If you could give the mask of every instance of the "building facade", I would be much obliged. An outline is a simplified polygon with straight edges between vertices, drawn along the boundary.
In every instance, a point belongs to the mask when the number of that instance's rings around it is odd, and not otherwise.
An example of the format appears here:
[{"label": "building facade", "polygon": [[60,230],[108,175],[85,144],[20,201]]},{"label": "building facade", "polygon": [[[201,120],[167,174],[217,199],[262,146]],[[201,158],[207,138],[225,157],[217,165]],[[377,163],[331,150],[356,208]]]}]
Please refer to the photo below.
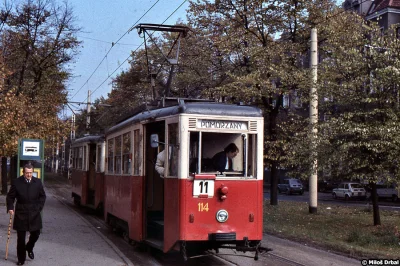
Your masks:
[{"label": "building facade", "polygon": [[400,34],[400,0],[346,0],[343,4],[343,8],[347,10],[352,10],[363,16],[366,20],[370,21],[374,21],[378,23],[382,30],[387,30],[392,25],[397,24],[396,32],[398,37]]}]

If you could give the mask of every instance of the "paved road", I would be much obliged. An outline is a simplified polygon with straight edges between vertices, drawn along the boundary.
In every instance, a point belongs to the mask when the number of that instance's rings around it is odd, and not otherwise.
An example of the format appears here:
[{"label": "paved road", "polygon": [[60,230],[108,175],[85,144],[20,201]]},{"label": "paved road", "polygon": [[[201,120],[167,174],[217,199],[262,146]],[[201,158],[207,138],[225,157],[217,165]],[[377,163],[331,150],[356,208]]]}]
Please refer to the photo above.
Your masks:
[{"label": "paved road", "polygon": [[[318,203],[323,203],[336,204],[348,206],[368,206],[373,203],[369,200],[350,200],[346,202],[344,199],[334,199],[331,193],[326,193],[318,192]],[[284,193],[278,193],[278,200],[287,201],[305,202],[309,202],[309,192],[305,191],[303,195],[293,194],[295,195],[288,195]],[[400,202],[393,202],[389,201],[380,201],[379,204],[380,209],[389,210],[400,210]],[[270,193],[267,189],[264,192],[264,199],[270,200]]]},{"label": "paved road", "polygon": [[[138,247],[133,247],[120,237],[109,230],[108,226],[97,216],[87,213],[81,208],[74,206],[70,197],[70,184],[61,178],[53,179],[47,177],[45,184],[49,199],[44,210],[44,223],[45,229],[36,247],[37,257],[32,261],[28,259],[26,265],[84,265],[116,266],[129,265],[160,265],[167,266],[184,265],[178,253],[164,254],[153,250],[145,251]],[[294,242],[267,235],[263,235],[262,246],[272,248],[271,252],[261,254],[258,261],[253,260],[254,253],[250,252],[244,253],[231,250],[220,250],[218,256],[210,256],[191,259],[186,265],[194,266],[223,265],[245,265],[253,266],[270,265],[279,266],[302,265],[312,266],[337,265],[345,266],[360,265],[359,261],[325,251],[312,248],[304,244]],[[14,250],[10,249],[9,260],[2,265],[14,265],[16,261],[15,246],[15,231],[10,245]],[[7,215],[0,215],[0,228],[3,233],[0,239],[6,240],[6,229],[8,222]],[[4,254],[5,245],[1,245],[0,253]],[[0,200],[4,201],[4,196],[0,196]]]}]

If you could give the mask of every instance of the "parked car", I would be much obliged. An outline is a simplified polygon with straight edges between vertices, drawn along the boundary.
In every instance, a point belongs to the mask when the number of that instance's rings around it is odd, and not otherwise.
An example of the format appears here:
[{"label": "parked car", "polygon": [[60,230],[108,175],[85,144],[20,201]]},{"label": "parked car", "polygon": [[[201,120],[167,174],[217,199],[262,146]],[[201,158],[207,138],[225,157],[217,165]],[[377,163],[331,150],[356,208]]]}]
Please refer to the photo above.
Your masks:
[{"label": "parked car", "polygon": [[[380,182],[376,184],[377,194],[379,200],[383,199],[387,200],[391,200],[394,202],[398,201],[399,197],[398,198],[399,193],[399,189],[393,184],[391,185]],[[365,188],[367,192],[367,198],[371,199],[372,188],[370,184],[365,184]]]},{"label": "parked car", "polygon": [[331,191],[339,186],[339,182],[331,180],[318,180],[318,191],[321,192],[327,192]]},{"label": "parked car", "polygon": [[333,189],[332,192],[333,198],[344,198],[345,200],[354,199],[352,198],[366,199],[366,191],[362,184],[355,182],[343,182],[339,184],[337,188]]},{"label": "parked car", "polygon": [[379,199],[390,199],[394,202],[398,201],[398,194],[399,192],[397,188],[393,185],[392,186],[386,185],[377,185],[377,194]]},{"label": "parked car", "polygon": [[284,179],[283,182],[284,183],[278,184],[278,192],[281,193],[286,193],[289,195],[295,193],[299,193],[301,196],[304,192],[304,188],[303,185],[299,179]]},{"label": "parked car", "polygon": [[[338,184],[341,182],[328,179],[319,179],[318,182],[318,188],[317,186],[318,192],[332,192],[333,189],[338,187]],[[305,191],[309,191],[309,180],[307,179],[305,180],[303,180],[303,186]]]}]

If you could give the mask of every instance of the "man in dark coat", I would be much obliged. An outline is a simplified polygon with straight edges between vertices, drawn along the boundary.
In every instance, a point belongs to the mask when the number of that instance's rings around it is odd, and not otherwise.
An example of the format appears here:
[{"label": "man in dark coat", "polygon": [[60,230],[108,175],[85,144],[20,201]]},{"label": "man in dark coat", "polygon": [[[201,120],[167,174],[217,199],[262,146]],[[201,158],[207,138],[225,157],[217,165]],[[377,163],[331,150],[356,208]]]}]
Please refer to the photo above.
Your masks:
[{"label": "man in dark coat", "polygon": [[[11,187],[6,198],[7,208],[7,212],[14,216],[14,202],[17,201],[15,207],[15,213],[13,229],[17,231],[17,253],[18,261],[17,265],[23,265],[26,259],[26,251],[28,254],[29,258],[34,259],[33,248],[40,235],[40,229],[42,229],[42,221],[40,212],[42,211],[46,199],[46,195],[41,180],[32,176],[33,174],[33,166],[30,164],[25,164],[23,171],[23,175],[13,180]],[[30,233],[29,240],[25,245],[26,233],[28,230]]]},{"label": "man in dark coat", "polygon": [[212,159],[213,165],[215,169],[216,170],[220,172],[224,172],[228,170],[232,171],[233,168],[232,159],[238,154],[239,150],[237,146],[233,143],[230,143],[224,150],[214,155]]}]

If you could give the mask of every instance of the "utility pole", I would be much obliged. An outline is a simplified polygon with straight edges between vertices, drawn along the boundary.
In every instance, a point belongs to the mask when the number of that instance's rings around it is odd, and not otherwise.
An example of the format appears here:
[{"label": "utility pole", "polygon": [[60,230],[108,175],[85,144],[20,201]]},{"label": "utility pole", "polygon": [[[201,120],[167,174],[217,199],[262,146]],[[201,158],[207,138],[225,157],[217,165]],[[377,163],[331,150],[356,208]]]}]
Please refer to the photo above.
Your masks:
[{"label": "utility pole", "polygon": [[53,135],[52,141],[52,145],[53,145],[52,149],[52,153],[51,168],[51,172],[53,172],[54,174],[55,170],[55,154],[54,141],[54,137]]},{"label": "utility pole", "polygon": [[58,173],[59,161],[59,142],[57,139],[56,149],[56,153],[55,160],[56,158],[55,163],[55,173]]},{"label": "utility pole", "polygon": [[72,114],[71,124],[71,128],[70,143],[69,155],[68,162],[68,166],[67,177],[69,180],[71,175],[70,170],[72,166],[72,142],[74,141],[75,137],[75,113]]},{"label": "utility pole", "polygon": [[87,115],[86,128],[87,134],[90,134],[90,120],[91,104],[91,91],[89,90],[88,89],[87,105]]},{"label": "utility pole", "polygon": [[75,114],[72,114],[71,125],[71,135],[70,137],[71,141],[75,139],[75,118],[76,118]]},{"label": "utility pole", "polygon": [[61,159],[61,170],[63,176],[65,173],[65,158],[66,160],[65,155],[65,143],[66,145],[65,136],[63,139],[62,149],[61,154],[62,152]]},{"label": "utility pole", "polygon": [[311,69],[312,82],[310,90],[310,109],[309,113],[310,123],[310,146],[312,162],[311,169],[311,174],[309,180],[309,213],[317,213],[317,182],[318,178],[317,173],[317,152],[316,148],[317,144],[317,135],[318,131],[317,127],[318,119],[318,104],[317,81],[318,55],[317,32],[317,28],[311,28],[311,59],[310,63]]}]

